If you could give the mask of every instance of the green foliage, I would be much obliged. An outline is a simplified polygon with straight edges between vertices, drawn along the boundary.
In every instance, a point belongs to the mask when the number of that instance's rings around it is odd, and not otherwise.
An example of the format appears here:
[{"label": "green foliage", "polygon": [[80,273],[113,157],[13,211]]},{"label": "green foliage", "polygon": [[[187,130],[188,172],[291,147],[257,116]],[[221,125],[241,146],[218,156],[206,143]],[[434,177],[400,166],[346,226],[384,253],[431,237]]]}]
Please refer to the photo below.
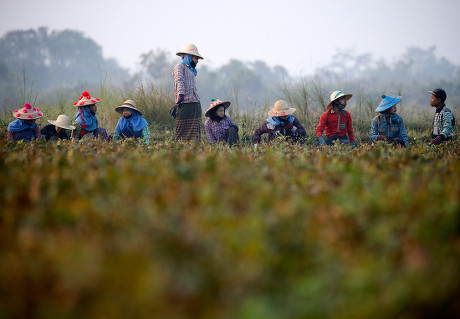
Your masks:
[{"label": "green foliage", "polygon": [[1,317],[55,318],[378,318],[457,317],[460,292],[459,144],[458,139],[439,146],[428,146],[418,140],[405,149],[381,143],[356,147],[337,146],[321,148],[301,147],[277,143],[253,151],[252,146],[232,148],[182,144],[163,139],[145,148],[132,141],[123,144],[92,141],[75,145],[68,141],[57,143],[12,143],[0,141],[0,269],[0,313]]}]

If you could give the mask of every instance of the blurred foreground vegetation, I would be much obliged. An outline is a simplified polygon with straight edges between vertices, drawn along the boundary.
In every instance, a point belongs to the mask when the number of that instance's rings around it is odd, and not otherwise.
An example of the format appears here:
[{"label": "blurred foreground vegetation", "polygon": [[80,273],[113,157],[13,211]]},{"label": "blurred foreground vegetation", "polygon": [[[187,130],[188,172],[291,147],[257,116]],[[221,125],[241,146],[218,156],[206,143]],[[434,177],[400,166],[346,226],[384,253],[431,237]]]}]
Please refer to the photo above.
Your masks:
[{"label": "blurred foreground vegetation", "polygon": [[291,146],[280,142],[254,150],[250,145],[233,148],[173,143],[170,139],[156,139],[148,148],[129,141],[124,143],[89,141],[80,144],[35,142],[29,143],[10,143],[1,138],[0,146],[0,318],[424,318],[450,318],[460,316],[460,224],[459,205],[460,183],[459,139],[439,146],[427,146],[418,138],[406,149],[380,144],[362,144],[355,148],[340,146],[322,148]]}]

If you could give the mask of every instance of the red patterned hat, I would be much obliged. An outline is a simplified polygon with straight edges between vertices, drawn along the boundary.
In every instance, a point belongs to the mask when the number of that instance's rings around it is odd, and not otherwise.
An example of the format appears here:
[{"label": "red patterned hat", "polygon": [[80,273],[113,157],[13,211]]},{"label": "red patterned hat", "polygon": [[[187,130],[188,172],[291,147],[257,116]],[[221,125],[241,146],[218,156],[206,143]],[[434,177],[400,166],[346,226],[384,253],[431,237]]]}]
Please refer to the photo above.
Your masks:
[{"label": "red patterned hat", "polygon": [[28,103],[27,103],[21,108],[23,109],[19,110],[18,109],[13,112],[13,115],[15,118],[29,120],[41,118],[43,115],[38,108],[32,107],[32,105]]},{"label": "red patterned hat", "polygon": [[224,101],[224,102],[217,99],[212,99],[211,102],[210,106],[205,113],[206,118],[207,117],[210,117],[210,114],[211,110],[220,106],[223,106],[225,110],[230,106],[231,102],[227,101]]},{"label": "red patterned hat", "polygon": [[82,94],[81,98],[76,102],[74,104],[75,107],[77,107],[95,104],[101,102],[101,100],[100,99],[95,97],[91,97],[89,93],[86,91],[85,90]]}]

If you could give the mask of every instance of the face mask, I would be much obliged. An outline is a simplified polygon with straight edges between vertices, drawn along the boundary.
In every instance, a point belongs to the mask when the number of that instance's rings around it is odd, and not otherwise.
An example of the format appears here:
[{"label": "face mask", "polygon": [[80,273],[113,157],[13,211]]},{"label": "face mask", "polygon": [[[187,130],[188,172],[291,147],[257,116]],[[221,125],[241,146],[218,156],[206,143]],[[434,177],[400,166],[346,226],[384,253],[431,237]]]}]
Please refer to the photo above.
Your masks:
[{"label": "face mask", "polygon": [[190,64],[192,68],[195,68],[196,67],[196,63],[192,60]]},{"label": "face mask", "polygon": [[132,117],[132,114],[128,116],[124,116],[125,119],[128,119]]}]

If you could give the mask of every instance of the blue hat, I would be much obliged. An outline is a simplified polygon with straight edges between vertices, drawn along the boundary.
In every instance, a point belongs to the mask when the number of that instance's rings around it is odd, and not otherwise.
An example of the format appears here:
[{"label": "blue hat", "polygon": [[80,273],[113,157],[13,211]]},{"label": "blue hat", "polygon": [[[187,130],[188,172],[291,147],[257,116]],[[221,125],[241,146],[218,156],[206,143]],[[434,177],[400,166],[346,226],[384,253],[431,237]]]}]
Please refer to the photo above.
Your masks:
[{"label": "blue hat", "polygon": [[395,105],[402,100],[402,97],[398,96],[399,97],[394,97],[383,95],[382,96],[383,100],[380,103],[380,104],[375,111],[376,112],[382,112],[386,110]]}]

